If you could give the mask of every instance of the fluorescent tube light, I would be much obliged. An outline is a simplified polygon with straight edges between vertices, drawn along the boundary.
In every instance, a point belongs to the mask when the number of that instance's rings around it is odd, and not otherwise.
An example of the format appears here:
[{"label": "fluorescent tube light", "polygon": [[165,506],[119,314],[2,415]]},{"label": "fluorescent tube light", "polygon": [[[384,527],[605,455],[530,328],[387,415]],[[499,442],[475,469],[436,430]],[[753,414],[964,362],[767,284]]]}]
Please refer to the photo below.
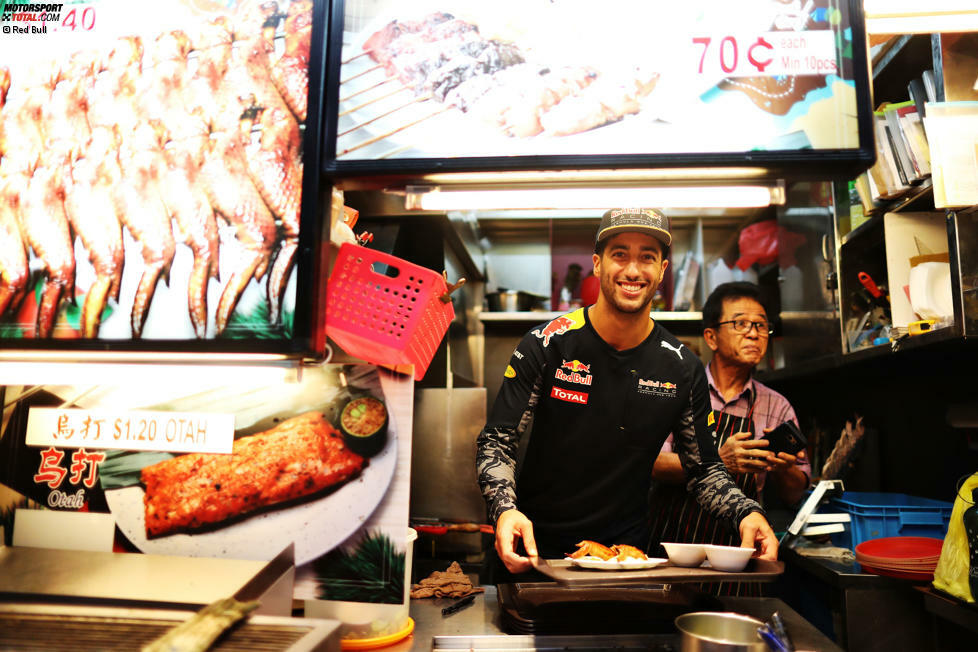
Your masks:
[{"label": "fluorescent tube light", "polygon": [[930,0],[926,2],[919,0],[864,0],[864,10],[867,34],[899,34],[949,32],[965,32],[978,30],[978,6],[974,0]]},{"label": "fluorescent tube light", "polygon": [[455,189],[448,187],[426,187],[408,186],[405,201],[407,210],[449,211],[456,210],[523,209],[598,209],[616,206],[651,206],[664,209],[673,208],[737,208],[760,207],[783,203],[783,188],[776,186],[752,185],[729,186],[690,186],[537,188],[515,189]]},{"label": "fluorescent tube light", "polygon": [[156,385],[213,385],[262,384],[293,383],[297,381],[298,372],[297,363],[283,364],[237,364],[233,365],[207,364],[165,364],[88,362],[83,364],[76,362],[0,361],[0,385],[115,385],[129,383],[150,383]]},{"label": "fluorescent tube light", "polygon": [[761,167],[729,167],[681,168],[653,168],[574,170],[530,170],[522,171],[429,173],[424,175],[418,185],[505,184],[533,183],[540,184],[576,183],[605,184],[619,183],[648,184],[668,182],[683,182],[694,178],[705,183],[715,182],[740,183],[768,177],[769,171]]}]

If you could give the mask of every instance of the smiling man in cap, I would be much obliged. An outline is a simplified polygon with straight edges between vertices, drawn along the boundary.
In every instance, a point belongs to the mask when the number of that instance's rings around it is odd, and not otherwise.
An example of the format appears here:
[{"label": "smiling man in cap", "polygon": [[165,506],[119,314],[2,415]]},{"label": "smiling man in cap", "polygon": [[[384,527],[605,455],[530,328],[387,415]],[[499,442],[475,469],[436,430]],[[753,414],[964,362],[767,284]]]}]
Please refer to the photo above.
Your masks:
[{"label": "smiling man in cap", "polygon": [[[559,558],[572,551],[580,540],[589,539],[608,545],[629,544],[645,550],[649,547],[648,492],[655,460],[669,432],[676,433],[676,449],[687,477],[688,490],[706,510],[738,532],[744,545],[757,546],[763,559],[776,559],[777,542],[759,504],[745,496],[733,482],[712,444],[711,410],[704,369],[698,358],[650,317],[650,305],[667,265],[672,240],[668,217],[654,208],[609,209],[603,216],[596,237],[593,269],[601,284],[596,304],[558,317],[529,331],[522,339],[513,354],[488,419],[478,438],[477,464],[479,481],[496,533],[495,548],[501,565],[496,581],[511,581],[531,569],[534,557]],[[517,470],[518,450],[532,420],[532,432]]]}]

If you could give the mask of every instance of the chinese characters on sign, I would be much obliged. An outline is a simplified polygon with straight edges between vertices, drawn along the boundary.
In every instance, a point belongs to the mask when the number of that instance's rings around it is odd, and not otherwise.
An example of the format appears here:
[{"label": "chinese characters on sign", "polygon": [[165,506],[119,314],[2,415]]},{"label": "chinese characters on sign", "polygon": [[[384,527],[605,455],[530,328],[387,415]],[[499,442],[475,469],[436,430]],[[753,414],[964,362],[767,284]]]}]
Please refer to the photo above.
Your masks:
[{"label": "chinese characters on sign", "polygon": [[72,496],[60,490],[62,484],[69,472],[61,464],[66,452],[53,447],[41,451],[38,470],[32,478],[36,484],[45,484],[52,490],[48,497],[48,508],[81,509],[85,503],[85,488],[92,489],[96,484],[98,476],[98,465],[105,461],[105,452],[89,452],[82,448],[72,451],[71,458],[69,483],[73,485],[84,485]]},{"label": "chinese characters on sign", "polygon": [[113,411],[32,407],[28,413],[26,445],[40,448],[36,471],[32,478],[35,485],[45,485],[49,490],[46,501],[49,508],[76,510],[84,508],[88,498],[86,492],[97,487],[99,475],[99,466],[108,458],[104,450],[218,453],[231,453],[234,436],[234,416],[230,414],[160,412],[141,411],[117,412]]},{"label": "chinese characters on sign", "polygon": [[28,418],[26,442],[28,446],[48,446],[53,448],[104,449],[159,451],[189,453],[231,453],[234,435],[234,416],[229,414],[190,413],[135,411],[127,412],[95,411],[79,409],[39,408],[31,408]]}]

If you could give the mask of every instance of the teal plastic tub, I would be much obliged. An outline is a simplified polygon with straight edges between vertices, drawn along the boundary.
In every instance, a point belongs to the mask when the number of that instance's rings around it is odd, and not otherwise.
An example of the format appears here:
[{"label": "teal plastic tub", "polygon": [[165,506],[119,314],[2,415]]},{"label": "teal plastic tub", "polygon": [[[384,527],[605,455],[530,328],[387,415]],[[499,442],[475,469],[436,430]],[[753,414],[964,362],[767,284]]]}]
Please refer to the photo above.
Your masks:
[{"label": "teal plastic tub", "polygon": [[863,541],[879,538],[901,536],[916,536],[943,539],[948,529],[952,508],[952,503],[897,493],[855,492],[846,491],[841,498],[832,498],[821,511],[831,513],[840,511],[849,514],[851,519],[845,532],[830,535],[834,545],[853,549]]}]

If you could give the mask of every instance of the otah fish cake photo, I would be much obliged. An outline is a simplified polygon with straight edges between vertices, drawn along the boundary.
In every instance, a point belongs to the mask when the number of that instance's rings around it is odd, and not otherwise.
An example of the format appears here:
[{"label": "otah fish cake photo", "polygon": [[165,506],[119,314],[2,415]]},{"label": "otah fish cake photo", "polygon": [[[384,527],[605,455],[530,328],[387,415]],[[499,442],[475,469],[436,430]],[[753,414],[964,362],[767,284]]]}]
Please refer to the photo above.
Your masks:
[{"label": "otah fish cake photo", "polygon": [[146,467],[141,471],[141,481],[145,488],[144,498],[146,535],[152,537],[215,526],[265,508],[285,505],[337,487],[358,475],[367,464],[366,459],[348,449],[341,436],[319,412],[310,412],[289,419],[266,431],[236,439],[231,454],[187,454]]}]

